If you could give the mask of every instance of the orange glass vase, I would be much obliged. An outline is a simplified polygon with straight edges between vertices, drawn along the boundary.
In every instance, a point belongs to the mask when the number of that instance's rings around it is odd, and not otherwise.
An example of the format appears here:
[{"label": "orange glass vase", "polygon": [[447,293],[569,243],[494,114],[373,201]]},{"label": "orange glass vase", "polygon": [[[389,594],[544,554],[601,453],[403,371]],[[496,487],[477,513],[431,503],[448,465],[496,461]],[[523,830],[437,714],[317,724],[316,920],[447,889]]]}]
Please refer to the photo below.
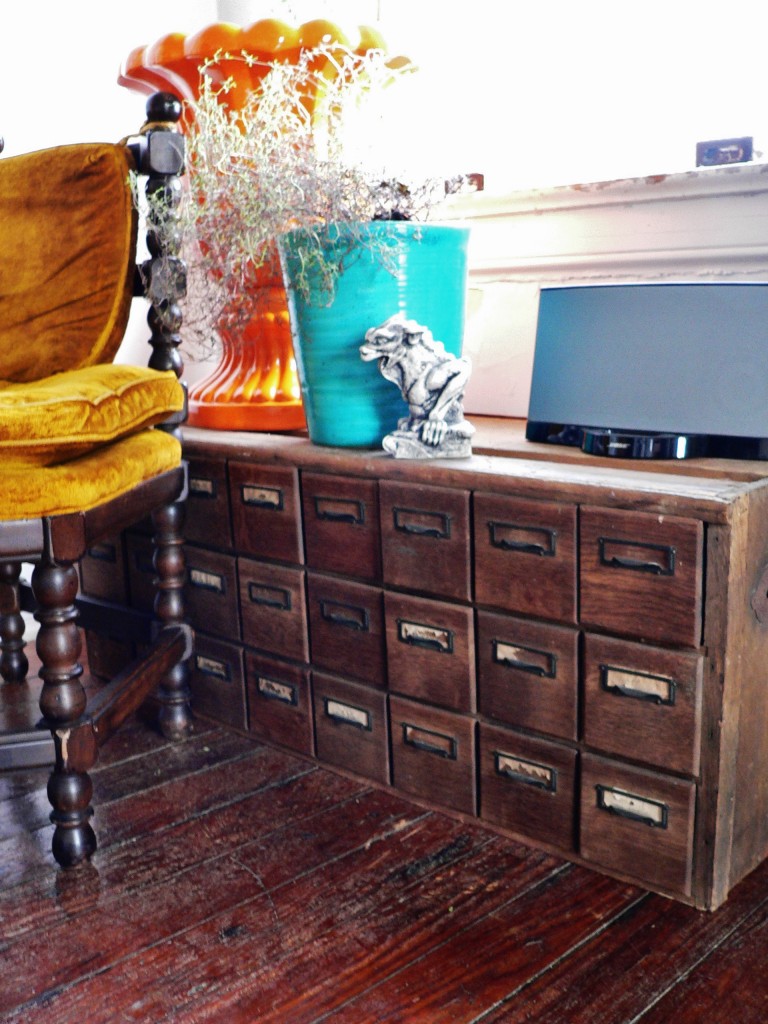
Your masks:
[{"label": "orange glass vase", "polygon": [[[201,65],[219,53],[251,54],[262,63],[251,63],[238,59],[220,58],[204,72],[220,81],[231,79],[234,84],[227,92],[226,101],[231,110],[240,110],[265,73],[269,61],[295,62],[304,50],[335,43],[361,55],[371,49],[385,49],[383,40],[375,29],[360,25],[358,41],[351,41],[335,23],[319,18],[294,28],[277,19],[263,19],[243,28],[226,23],[215,23],[190,36],[179,33],[166,34],[151,45],[134,48],[126,59],[118,77],[119,85],[148,94],[160,90],[175,93],[182,101],[195,101],[199,94]],[[305,428],[305,418],[294,356],[286,296],[282,283],[274,278],[265,280],[257,276],[256,312],[248,324],[237,332],[221,331],[222,354],[218,367],[209,375],[189,389],[189,424],[223,430],[280,431]]]}]

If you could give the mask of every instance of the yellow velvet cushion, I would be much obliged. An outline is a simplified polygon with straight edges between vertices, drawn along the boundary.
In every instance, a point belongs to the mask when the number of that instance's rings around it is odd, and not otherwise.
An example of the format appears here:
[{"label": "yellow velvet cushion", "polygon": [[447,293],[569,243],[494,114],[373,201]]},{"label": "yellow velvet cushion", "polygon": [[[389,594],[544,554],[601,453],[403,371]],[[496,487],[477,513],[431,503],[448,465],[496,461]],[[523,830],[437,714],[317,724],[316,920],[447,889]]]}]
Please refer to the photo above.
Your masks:
[{"label": "yellow velvet cushion", "polygon": [[27,519],[86,511],[120,496],[150,478],[177,467],[181,461],[181,445],[175,437],[163,431],[149,429],[130,436],[81,457],[59,465],[46,467],[3,467],[0,479],[3,500],[0,504],[0,521]]},{"label": "yellow velvet cushion", "polygon": [[0,160],[0,380],[24,381],[99,362],[111,362],[124,335],[132,296],[136,233],[136,216],[128,181],[130,160],[124,146],[108,144],[87,144],[59,147]]},{"label": "yellow velvet cushion", "polygon": [[161,421],[183,408],[185,394],[174,373],[124,365],[106,364],[60,374],[30,383],[0,383],[0,456],[3,468],[13,464],[31,464],[44,465],[62,462],[115,439]]}]

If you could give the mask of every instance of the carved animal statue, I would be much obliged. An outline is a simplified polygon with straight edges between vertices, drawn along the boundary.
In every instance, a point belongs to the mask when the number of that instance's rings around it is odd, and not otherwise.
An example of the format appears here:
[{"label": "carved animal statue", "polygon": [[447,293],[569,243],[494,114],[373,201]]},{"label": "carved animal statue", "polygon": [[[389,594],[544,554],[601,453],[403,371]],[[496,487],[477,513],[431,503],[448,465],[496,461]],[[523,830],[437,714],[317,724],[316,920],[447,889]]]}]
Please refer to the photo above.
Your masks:
[{"label": "carved animal statue", "polygon": [[361,358],[367,361],[377,360],[382,375],[397,385],[409,408],[409,415],[399,421],[398,430],[383,440],[384,449],[399,457],[464,457],[472,452],[468,441],[475,429],[464,418],[462,402],[471,367],[470,360],[447,353],[444,344],[434,339],[429,329],[396,313],[380,325],[367,330],[364,343],[360,348]]}]

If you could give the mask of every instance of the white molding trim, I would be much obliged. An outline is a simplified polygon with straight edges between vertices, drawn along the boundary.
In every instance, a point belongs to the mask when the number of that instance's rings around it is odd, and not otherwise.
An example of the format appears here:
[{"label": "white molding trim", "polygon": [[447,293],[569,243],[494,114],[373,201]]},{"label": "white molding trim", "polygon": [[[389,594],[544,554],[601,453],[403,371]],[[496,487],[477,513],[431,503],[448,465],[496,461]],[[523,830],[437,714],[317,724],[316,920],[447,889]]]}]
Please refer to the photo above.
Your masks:
[{"label": "white molding trim", "polygon": [[450,203],[451,214],[478,220],[488,217],[513,216],[522,212],[543,213],[559,209],[592,208],[619,204],[700,199],[710,197],[761,195],[768,193],[768,163],[747,163],[667,174],[519,191],[506,194],[479,192],[454,198]]},{"label": "white molding trim", "polygon": [[470,282],[478,284],[484,281],[643,280],[652,279],[737,277],[747,279],[768,278],[768,164],[747,164],[668,175],[519,192],[500,197],[481,193],[456,199],[450,204],[448,219],[461,219],[472,226],[470,249]]}]

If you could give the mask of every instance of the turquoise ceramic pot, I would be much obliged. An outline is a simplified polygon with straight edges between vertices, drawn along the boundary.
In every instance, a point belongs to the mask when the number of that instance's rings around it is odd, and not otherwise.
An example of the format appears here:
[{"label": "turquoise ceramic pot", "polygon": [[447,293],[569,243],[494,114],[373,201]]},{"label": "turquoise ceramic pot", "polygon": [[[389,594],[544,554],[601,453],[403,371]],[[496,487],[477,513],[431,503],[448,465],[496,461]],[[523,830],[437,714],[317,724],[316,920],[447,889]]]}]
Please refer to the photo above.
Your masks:
[{"label": "turquoise ceramic pot", "polygon": [[298,288],[297,281],[306,263],[307,236],[299,230],[282,237],[280,246],[298,373],[310,439],[317,444],[348,447],[379,447],[384,436],[395,428],[408,409],[397,387],[382,377],[376,362],[363,362],[358,351],[367,331],[399,312],[425,326],[453,355],[461,354],[465,314],[468,228],[403,222],[374,222],[364,225],[337,225],[322,234],[325,258],[337,261],[342,268],[330,303],[318,275],[309,274],[308,288]]}]

